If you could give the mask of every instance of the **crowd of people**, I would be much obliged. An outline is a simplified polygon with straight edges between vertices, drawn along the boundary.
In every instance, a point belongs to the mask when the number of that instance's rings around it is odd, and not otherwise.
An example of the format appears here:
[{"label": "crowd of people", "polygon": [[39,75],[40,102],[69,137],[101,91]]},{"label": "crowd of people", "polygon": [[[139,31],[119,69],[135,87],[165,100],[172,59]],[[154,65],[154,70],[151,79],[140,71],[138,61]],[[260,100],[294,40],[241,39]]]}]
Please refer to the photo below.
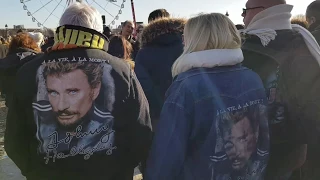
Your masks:
[{"label": "crowd of people", "polygon": [[200,14],[189,19],[173,18],[166,9],[153,10],[148,17],[148,24],[135,27],[133,21],[125,21],[120,34],[113,34],[109,27],[104,26],[100,13],[86,3],[76,2],[70,5],[60,17],[59,27],[42,32],[27,32],[22,30],[9,39],[1,38],[0,51],[0,89],[8,108],[5,136],[5,150],[28,180],[86,179],[103,180],[132,180],[134,169],[139,168],[145,180],[196,180],[200,179],[223,180],[320,180],[320,133],[320,1],[314,1],[307,7],[305,17],[292,18],[292,5],[287,4],[285,0],[248,0],[242,13],[244,25],[236,25],[225,15],[218,13]]}]

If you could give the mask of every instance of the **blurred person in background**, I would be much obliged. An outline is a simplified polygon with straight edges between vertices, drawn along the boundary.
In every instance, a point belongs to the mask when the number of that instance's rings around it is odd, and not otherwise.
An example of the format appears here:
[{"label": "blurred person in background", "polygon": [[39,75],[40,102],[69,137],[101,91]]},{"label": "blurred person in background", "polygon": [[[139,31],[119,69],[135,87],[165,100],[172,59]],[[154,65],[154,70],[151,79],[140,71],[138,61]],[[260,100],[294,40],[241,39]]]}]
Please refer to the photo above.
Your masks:
[{"label": "blurred person in background", "polygon": [[133,41],[132,37],[133,39],[132,34],[134,29],[134,25],[132,21],[128,21],[128,20],[124,22],[122,26],[122,28],[120,34],[122,36],[130,42],[131,42],[132,39]]},{"label": "blurred person in background", "polygon": [[136,46],[138,46],[140,50],[141,42],[141,37],[143,30],[145,27],[145,25],[141,24],[139,25],[138,26],[136,30],[137,33],[136,40],[137,38],[136,42]]},{"label": "blurred person in background", "polygon": [[25,29],[18,29],[16,33],[19,34],[17,33],[26,32],[28,31]]},{"label": "blurred person in background", "polygon": [[3,37],[1,35],[0,40],[3,45],[9,45],[8,41]]},{"label": "blurred person in background", "polygon": [[[318,180],[320,176],[320,158],[319,154],[320,150],[320,141],[317,142],[319,143],[308,145],[308,149],[306,162],[302,169],[302,179],[305,180]],[[315,38],[319,45],[320,43],[320,1],[314,1],[308,5],[306,12],[306,19],[308,23],[309,27],[309,30]],[[320,134],[317,135],[320,136]]]},{"label": "blurred person in background", "polygon": [[112,32],[109,26],[105,26],[104,29],[103,34],[109,39],[113,36]]},{"label": "blurred person in background", "polygon": [[36,54],[37,54],[41,51],[38,45],[32,38],[28,33],[18,33],[17,35],[13,37],[9,45],[8,54],[4,59],[0,60],[1,87],[1,91],[2,95],[4,94],[6,98],[6,104],[10,109],[10,106],[12,99],[13,90],[16,78],[16,75],[20,67],[34,58]]},{"label": "blurred person in background", "polygon": [[41,48],[41,47],[44,43],[44,35],[40,32],[29,32],[29,36],[35,41],[39,48]]},{"label": "blurred person in background", "polygon": [[[123,24],[122,29],[120,33],[126,40],[130,42],[133,48],[133,51],[131,55],[131,57],[135,62],[135,58],[140,48],[134,39],[132,34],[134,29],[134,25],[132,21],[125,21]],[[111,48],[122,49],[120,48],[124,45],[119,43],[120,44],[114,45],[116,46]]]},{"label": "blurred person in background", "polygon": [[137,31],[136,29],[137,33],[137,41],[140,41],[143,30],[145,27],[145,25],[141,24],[137,27]]},{"label": "blurred person in background", "polygon": [[0,41],[0,59],[5,58],[7,55],[8,50],[8,46],[7,45],[3,45]]},{"label": "blurred person in background", "polygon": [[12,36],[8,35],[7,37],[7,41],[10,45],[11,39],[12,41]]},{"label": "blurred person in background", "polygon": [[50,28],[46,28],[44,32],[46,38],[45,42],[41,47],[42,52],[46,52],[48,48],[53,46],[54,44],[54,38],[55,30]]},{"label": "blurred person in background", "polygon": [[309,25],[309,30],[313,35],[316,39],[319,44],[320,42],[320,1],[314,1],[307,7],[306,14],[306,19]]},{"label": "blurred person in background", "polygon": [[148,21],[148,23],[152,23],[151,22],[160,18],[170,18],[170,13],[165,9],[157,9],[153,11],[149,14]]},{"label": "blurred person in background", "polygon": [[[131,55],[133,50],[132,50],[129,52],[125,52],[126,43],[124,43],[123,39],[127,40],[126,39],[126,38],[120,35],[115,35],[110,38],[108,53],[114,56],[119,58],[123,58],[125,55],[125,54],[129,53]],[[130,46],[132,47],[132,44],[129,42],[131,44]]]},{"label": "blurred person in background", "polygon": [[188,20],[184,30],[184,38],[185,46],[182,55],[177,59],[172,67],[172,74],[174,81],[168,90],[167,97],[162,110],[160,120],[155,130],[155,135],[147,163],[147,180],[193,180],[197,179],[236,180],[242,179],[251,180],[262,180],[264,176],[269,154],[269,134],[267,112],[267,100],[263,85],[259,76],[251,70],[242,66],[243,56],[241,49],[241,40],[240,35],[235,26],[229,18],[220,13],[202,14]]},{"label": "blurred person in background", "polygon": [[[126,37],[120,36],[112,36],[109,45],[108,53],[116,57],[123,59],[129,63],[132,68],[134,68],[134,64],[135,64],[133,60],[132,59],[133,48],[131,43],[124,38]],[[118,47],[118,45],[123,45],[122,47]]]},{"label": "blurred person in background", "polygon": [[123,57],[125,53],[123,48],[127,46],[123,43],[121,36],[122,37],[130,43],[131,43],[132,48],[131,57],[131,58],[134,62],[137,53],[139,49],[138,45],[135,40],[134,40],[132,35],[134,26],[132,21],[125,21],[123,24],[122,29],[120,33],[120,36],[114,36],[110,37],[110,42],[108,52],[113,55],[117,57]]},{"label": "blurred person in background", "polygon": [[165,97],[165,93],[171,84],[172,82],[171,68],[175,60],[180,56],[183,51],[183,31],[186,21],[185,19],[167,18],[157,18],[145,27],[141,35],[141,48],[137,55],[136,60],[135,71],[149,102],[150,110],[152,118],[153,127],[155,127],[159,118],[162,107]]}]

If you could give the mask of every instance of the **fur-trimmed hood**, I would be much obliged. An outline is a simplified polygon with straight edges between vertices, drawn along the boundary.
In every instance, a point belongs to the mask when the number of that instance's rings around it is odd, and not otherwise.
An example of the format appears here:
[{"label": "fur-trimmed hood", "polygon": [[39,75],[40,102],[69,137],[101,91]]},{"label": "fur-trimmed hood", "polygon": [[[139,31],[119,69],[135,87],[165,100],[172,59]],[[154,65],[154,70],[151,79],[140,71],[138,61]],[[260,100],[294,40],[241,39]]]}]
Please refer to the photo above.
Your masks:
[{"label": "fur-trimmed hood", "polygon": [[172,35],[183,34],[184,27],[186,23],[186,19],[176,18],[162,18],[152,22],[147,26],[144,29],[141,36],[141,47],[143,47],[149,44],[153,43],[159,39],[163,39],[158,37],[165,35]]}]

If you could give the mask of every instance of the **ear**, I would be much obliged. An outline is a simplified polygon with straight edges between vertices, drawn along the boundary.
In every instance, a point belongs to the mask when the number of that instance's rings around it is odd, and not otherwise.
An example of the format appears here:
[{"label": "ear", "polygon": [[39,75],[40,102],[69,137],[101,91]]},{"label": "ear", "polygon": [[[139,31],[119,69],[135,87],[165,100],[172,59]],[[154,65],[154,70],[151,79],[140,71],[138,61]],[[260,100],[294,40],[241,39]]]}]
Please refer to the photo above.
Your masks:
[{"label": "ear", "polygon": [[98,96],[100,93],[101,86],[101,82],[99,82],[99,85],[98,83],[94,89],[93,87],[93,100],[95,100]]}]

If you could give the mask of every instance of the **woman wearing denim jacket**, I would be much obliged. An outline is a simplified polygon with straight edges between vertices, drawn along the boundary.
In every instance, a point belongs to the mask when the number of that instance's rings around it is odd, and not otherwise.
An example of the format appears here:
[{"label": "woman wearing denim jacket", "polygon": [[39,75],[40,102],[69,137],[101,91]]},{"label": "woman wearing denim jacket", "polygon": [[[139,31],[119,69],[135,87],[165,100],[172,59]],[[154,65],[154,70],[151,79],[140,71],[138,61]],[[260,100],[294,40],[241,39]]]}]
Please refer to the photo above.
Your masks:
[{"label": "woman wearing denim jacket", "polygon": [[263,85],[258,75],[252,71],[242,66],[243,56],[241,49],[241,40],[235,26],[226,16],[216,13],[204,14],[190,19],[187,23],[184,30],[184,40],[185,45],[183,54],[177,59],[172,68],[174,82],[168,90],[158,126],[155,131],[154,139],[147,163],[146,180],[203,180],[236,180],[240,179],[253,180],[263,179],[269,156],[269,141],[268,122],[266,110],[267,101]]}]

